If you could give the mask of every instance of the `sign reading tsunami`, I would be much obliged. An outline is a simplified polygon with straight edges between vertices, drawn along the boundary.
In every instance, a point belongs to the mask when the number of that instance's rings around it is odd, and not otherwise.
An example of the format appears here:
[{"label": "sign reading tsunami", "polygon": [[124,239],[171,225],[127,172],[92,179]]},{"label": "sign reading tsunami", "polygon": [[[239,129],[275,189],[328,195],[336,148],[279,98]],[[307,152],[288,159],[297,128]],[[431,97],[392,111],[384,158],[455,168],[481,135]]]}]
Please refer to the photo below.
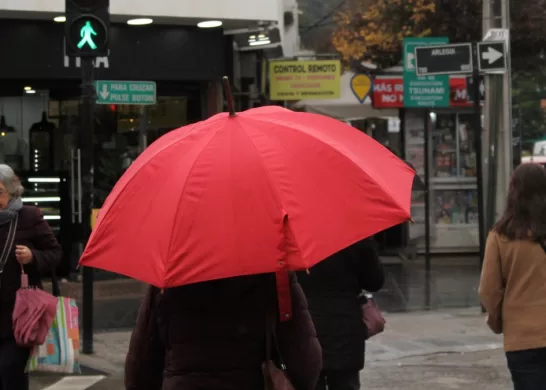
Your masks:
[{"label": "sign reading tsunami", "polygon": [[354,94],[361,104],[363,104],[370,93],[373,85],[371,77],[365,74],[355,74],[351,80],[351,89]]}]

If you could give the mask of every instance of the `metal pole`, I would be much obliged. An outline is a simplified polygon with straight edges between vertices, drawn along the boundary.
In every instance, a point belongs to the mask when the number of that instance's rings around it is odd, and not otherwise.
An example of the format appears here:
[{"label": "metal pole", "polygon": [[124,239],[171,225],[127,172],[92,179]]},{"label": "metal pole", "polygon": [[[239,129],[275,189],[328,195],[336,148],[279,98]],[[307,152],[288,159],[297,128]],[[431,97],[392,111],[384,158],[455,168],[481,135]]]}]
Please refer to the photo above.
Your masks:
[{"label": "metal pole", "polygon": [[[507,72],[503,75],[491,75],[488,77],[490,81],[490,93],[491,99],[489,115],[499,117],[498,125],[494,128],[491,128],[491,132],[497,132],[496,140],[496,144],[490,143],[490,147],[494,149],[494,161],[496,165],[495,173],[496,177],[496,185],[493,187],[489,181],[488,187],[492,193],[488,197],[488,201],[495,202],[495,214],[491,220],[491,224],[502,215],[508,190],[508,185],[513,167],[512,126],[511,93],[510,50],[509,41],[507,43]],[[492,27],[498,28],[509,29],[509,0],[492,0]]]},{"label": "metal pole", "polygon": [[[93,205],[93,185],[94,173],[93,156],[94,152],[93,133],[95,96],[94,77],[94,69],[93,58],[82,58],[82,90],[81,113],[81,124],[79,137],[79,142],[82,153],[81,165],[82,185],[82,225],[83,241],[86,242],[91,234],[91,216]],[[82,326],[82,352],[85,354],[93,354],[93,309],[94,269],[87,267],[83,267]]]},{"label": "metal pole", "polygon": [[424,110],[424,124],[425,128],[424,135],[424,177],[426,189],[425,190],[425,309],[427,310],[431,309],[431,267],[430,244],[431,233],[430,220],[430,143],[431,127],[430,114],[428,110]]},{"label": "metal pole", "polygon": [[[489,231],[494,225],[496,218],[496,191],[498,179],[497,174],[498,170],[497,165],[498,142],[499,134],[497,130],[500,126],[500,118],[496,115],[489,115],[489,122],[491,130],[489,134],[488,147],[488,174],[486,204],[485,231]],[[490,107],[499,107],[499,100],[502,100],[502,96],[496,95],[487,97]],[[498,75],[490,75],[489,80],[493,90],[498,89],[500,81]]]},{"label": "metal pole", "polygon": [[[482,140],[482,148],[480,148],[480,154],[482,153],[486,156],[485,165],[486,169],[482,172],[482,180],[486,185],[486,191],[488,210],[487,215],[479,215],[478,222],[487,226],[492,225],[491,221],[495,212],[494,199],[494,188],[490,184],[491,179],[496,177],[494,159],[494,154],[495,150],[491,147],[491,136],[493,127],[491,121],[492,118],[491,113],[491,98],[493,95],[491,92],[491,79],[486,76],[484,80],[485,87],[484,122],[484,130]],[[482,13],[482,28],[484,37],[493,24],[491,22],[492,8],[491,0],[483,0]],[[483,258],[480,247],[480,271],[483,263]],[[485,308],[481,304],[481,312],[485,314]],[[478,159],[476,154],[476,165],[478,168]],[[482,202],[485,201],[483,194],[481,197]],[[477,95],[475,99],[478,100],[480,95]],[[476,152],[478,149],[478,145],[476,145]]]},{"label": "metal pole", "polygon": [[[513,169],[513,124],[512,119],[513,115],[512,108],[512,86],[510,41],[506,42],[507,48],[507,59],[506,57],[507,70],[503,77],[503,103],[504,123],[503,127],[504,131],[504,161],[503,170],[505,177],[505,191],[503,191],[503,195],[507,196],[509,182]],[[510,0],[502,0],[502,27],[506,29],[510,30]],[[501,204],[502,208],[504,208],[504,200]]]},{"label": "metal pole", "polygon": [[482,148],[482,134],[481,113],[480,90],[479,86],[480,82],[480,76],[477,64],[478,53],[476,47],[476,59],[473,71],[474,104],[474,126],[476,157],[476,169],[477,185],[478,207],[478,231],[479,243],[480,267],[483,262],[483,259],[485,247],[485,235],[483,217],[484,209],[483,186]]},{"label": "metal pole", "polygon": [[140,115],[139,138],[139,149],[140,149],[139,153],[142,153],[147,147],[147,132],[148,120],[147,116],[146,107],[145,105],[141,105],[140,108]]}]

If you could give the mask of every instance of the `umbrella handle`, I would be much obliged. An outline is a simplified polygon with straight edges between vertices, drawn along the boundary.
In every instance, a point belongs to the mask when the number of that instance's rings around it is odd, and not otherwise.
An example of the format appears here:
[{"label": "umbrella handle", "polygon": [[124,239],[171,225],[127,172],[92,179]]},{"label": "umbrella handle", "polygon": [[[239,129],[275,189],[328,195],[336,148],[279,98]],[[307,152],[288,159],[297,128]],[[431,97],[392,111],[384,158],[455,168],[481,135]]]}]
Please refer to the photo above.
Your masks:
[{"label": "umbrella handle", "polygon": [[29,287],[29,284],[28,275],[25,273],[24,268],[22,264],[20,264],[21,272],[21,288],[25,288],[25,289]]},{"label": "umbrella handle", "polygon": [[29,284],[28,275],[24,273],[22,273],[21,276],[21,288],[25,289],[29,288]]},{"label": "umbrella handle", "polygon": [[235,116],[235,112],[233,96],[231,90],[229,79],[226,75],[225,77],[224,75],[223,80],[224,93],[228,108],[229,114],[230,118],[231,117]]}]

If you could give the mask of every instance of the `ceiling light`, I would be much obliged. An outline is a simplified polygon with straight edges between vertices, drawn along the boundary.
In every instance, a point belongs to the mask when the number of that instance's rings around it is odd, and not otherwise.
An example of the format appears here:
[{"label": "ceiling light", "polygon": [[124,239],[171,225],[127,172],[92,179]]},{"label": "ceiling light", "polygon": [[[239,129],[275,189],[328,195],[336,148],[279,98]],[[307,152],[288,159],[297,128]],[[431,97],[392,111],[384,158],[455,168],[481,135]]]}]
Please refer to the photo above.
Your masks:
[{"label": "ceiling light", "polygon": [[222,26],[223,23],[220,21],[204,21],[199,23],[196,25],[200,28],[213,28]]},{"label": "ceiling light", "polygon": [[28,86],[25,86],[24,89],[26,91],[32,90],[32,87]]},{"label": "ceiling light", "polygon": [[37,183],[60,183],[60,178],[54,177],[31,177],[27,179],[28,182]]},{"label": "ceiling light", "polygon": [[271,44],[271,41],[267,35],[263,33],[258,33],[260,34],[254,34],[249,36],[248,43],[249,41],[249,46],[258,46]]},{"label": "ceiling light", "polygon": [[53,20],[55,21],[53,22],[61,23],[66,22],[66,17],[64,16],[56,16]]},{"label": "ceiling light", "polygon": [[250,47],[251,46],[258,46],[271,44],[271,41],[268,39],[264,40],[249,42]]},{"label": "ceiling light", "polygon": [[130,25],[146,25],[151,24],[153,23],[153,19],[149,18],[138,18],[134,19],[131,19],[127,21],[127,24]]},{"label": "ceiling light", "polygon": [[31,89],[29,90],[24,91],[28,94],[35,94],[36,92],[37,91]]}]

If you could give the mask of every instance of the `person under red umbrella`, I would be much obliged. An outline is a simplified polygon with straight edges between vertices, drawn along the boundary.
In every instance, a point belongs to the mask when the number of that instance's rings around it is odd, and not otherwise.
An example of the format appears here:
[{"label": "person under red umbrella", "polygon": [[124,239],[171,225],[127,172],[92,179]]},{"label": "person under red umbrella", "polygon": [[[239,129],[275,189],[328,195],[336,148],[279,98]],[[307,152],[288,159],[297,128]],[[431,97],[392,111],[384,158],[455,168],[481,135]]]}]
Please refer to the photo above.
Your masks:
[{"label": "person under red umbrella", "polygon": [[306,300],[293,274],[290,283],[293,316],[290,321],[280,322],[278,318],[275,274],[265,274],[224,279],[162,290],[150,286],[138,315],[137,323],[132,335],[125,365],[125,389],[130,390],[247,390],[264,389],[264,373],[262,366],[266,359],[266,325],[276,328],[276,340],[269,340],[275,345],[273,359],[280,367],[282,362],[286,367],[286,374],[296,390],[314,390],[322,368],[322,353],[308,309]]},{"label": "person under red umbrella", "polygon": [[323,351],[323,367],[316,390],[360,390],[360,371],[364,368],[365,358],[365,347],[368,331],[362,320],[361,295],[362,291],[377,292],[383,287],[385,280],[384,270],[378,255],[377,244],[373,238],[368,238],[340,251],[307,271],[298,273],[298,279],[308,300],[310,312],[317,331],[317,335]]},{"label": "person under red umbrella", "polygon": [[[291,272],[309,268],[336,252],[380,231],[410,219],[411,188],[415,171],[372,139],[342,122],[318,115],[294,112],[278,107],[263,107],[236,114],[228,92],[229,112],[170,132],[149,146],[126,171],[106,200],[80,262],[82,266],[96,267],[136,278],[152,285],[140,312],[127,360],[127,389],[244,390],[262,389],[269,378],[287,377],[298,390],[314,390],[322,364],[320,350],[304,297]],[[274,371],[270,361],[287,371]]]}]

